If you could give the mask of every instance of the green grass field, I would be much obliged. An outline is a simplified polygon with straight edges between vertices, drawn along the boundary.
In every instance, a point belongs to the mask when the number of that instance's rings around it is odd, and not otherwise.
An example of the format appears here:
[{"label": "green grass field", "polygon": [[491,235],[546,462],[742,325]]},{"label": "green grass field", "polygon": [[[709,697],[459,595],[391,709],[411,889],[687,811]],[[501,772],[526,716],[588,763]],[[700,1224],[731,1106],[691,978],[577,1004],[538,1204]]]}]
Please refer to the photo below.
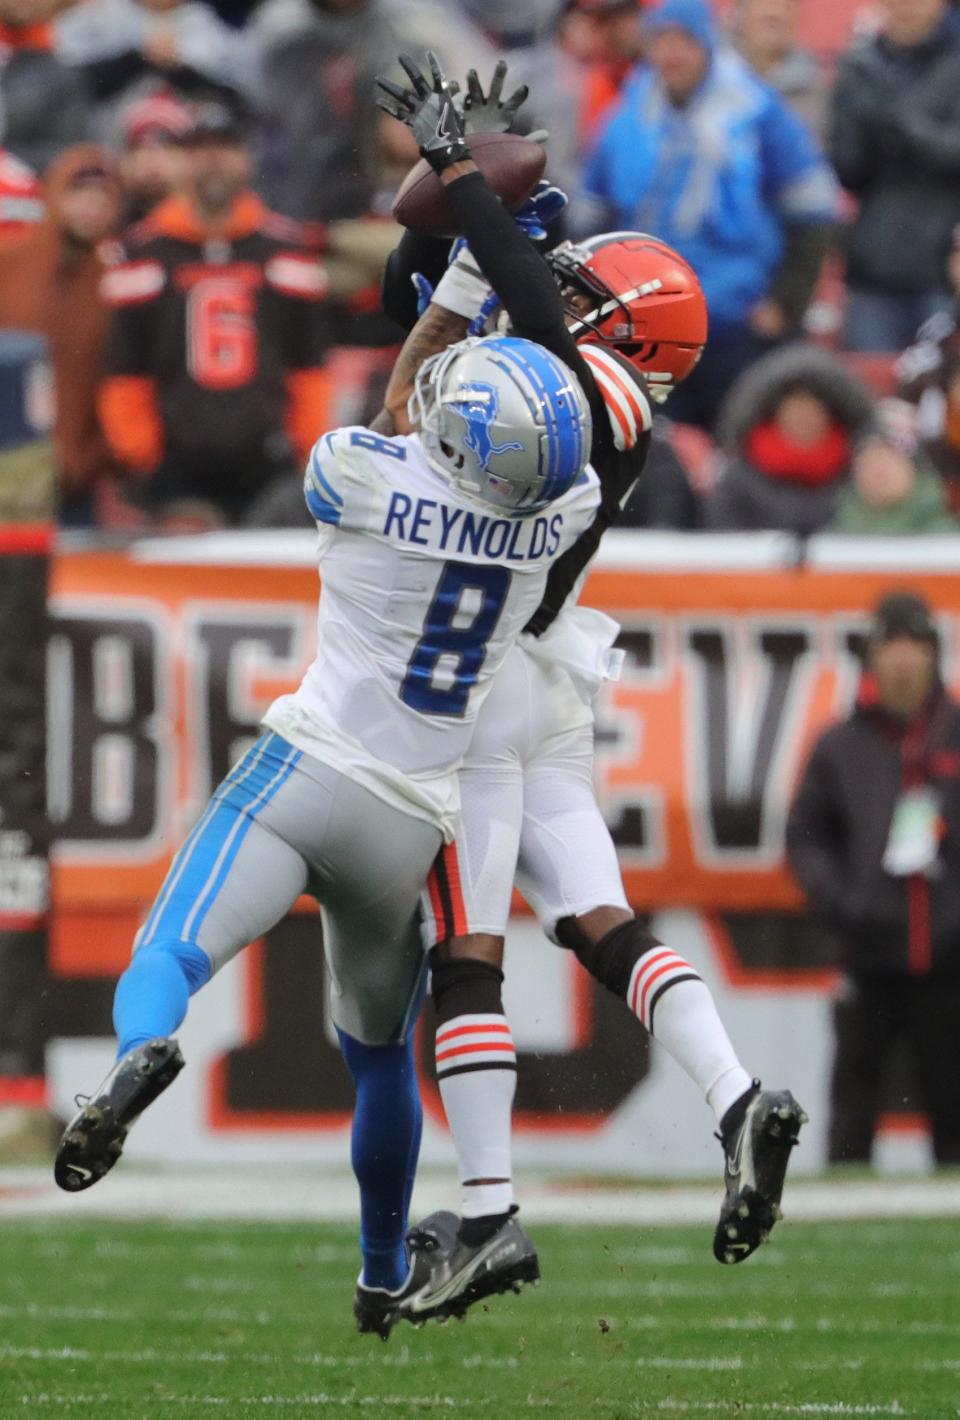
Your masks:
[{"label": "green grass field", "polygon": [[465,1420],[543,1415],[559,1420],[642,1416],[843,1415],[960,1416],[960,1220],[781,1225],[771,1244],[745,1265],[723,1269],[709,1256],[709,1228],[536,1227],[544,1285],[475,1309],[465,1324],[396,1329],[389,1344],[354,1333],[349,1306],[358,1263],[349,1233],[332,1225],[71,1223],[34,1219],[0,1227],[0,1417],[76,1416],[147,1420],[200,1416],[423,1417],[448,1412]]}]

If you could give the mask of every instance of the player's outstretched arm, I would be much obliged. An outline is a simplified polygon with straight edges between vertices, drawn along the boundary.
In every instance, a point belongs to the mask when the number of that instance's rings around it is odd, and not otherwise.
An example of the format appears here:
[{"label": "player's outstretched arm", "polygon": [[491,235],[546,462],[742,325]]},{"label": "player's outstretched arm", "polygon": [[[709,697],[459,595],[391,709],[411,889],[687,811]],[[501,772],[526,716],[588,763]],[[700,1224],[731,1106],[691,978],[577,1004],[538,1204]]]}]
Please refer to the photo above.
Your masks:
[{"label": "player's outstretched arm", "polygon": [[408,404],[420,366],[431,356],[446,349],[464,337],[467,321],[439,306],[430,305],[410,332],[398,356],[390,376],[384,398],[384,406],[370,423],[371,432],[389,436],[409,433],[413,427],[409,417]]},{"label": "player's outstretched arm", "polygon": [[377,104],[410,127],[423,154],[447,187],[459,231],[467,239],[477,263],[507,311],[516,334],[540,343],[571,365],[587,387],[593,383],[567,330],[561,299],[552,273],[482,176],[472,159],[463,113],[454,102],[455,89],[446,79],[434,54],[428,53],[430,82],[407,55],[399,58],[412,86],[408,89],[381,77]]},{"label": "player's outstretched arm", "polygon": [[[423,234],[407,230],[387,261],[382,284],[382,308],[408,332],[412,329],[423,309],[419,296],[423,286],[435,289],[450,260],[451,239]],[[502,96],[508,66],[501,59],[496,65],[486,94],[475,69],[468,71],[465,93],[456,97],[455,102],[462,115],[467,142],[473,133],[514,132],[518,114],[528,95],[528,87],[522,84],[507,99]],[[395,95],[405,93],[399,86],[383,90],[386,111],[396,118],[400,101]],[[541,140],[548,135],[542,133],[537,135]]]},{"label": "player's outstretched arm", "polygon": [[581,373],[582,361],[566,325],[561,297],[554,277],[545,261],[516,223],[474,164],[469,160],[455,165],[441,175],[455,212],[457,225],[467,240],[476,263],[497,294],[509,316],[514,333],[543,345]]},{"label": "player's outstretched arm", "polygon": [[[436,304],[430,304],[407,337],[391,373],[384,399],[384,412],[389,418],[392,433],[408,433],[411,427],[407,410],[408,399],[413,389],[418,370],[426,359],[466,337],[469,320]],[[378,423],[376,432],[385,432]]]},{"label": "player's outstretched arm", "polygon": [[[378,79],[380,107],[411,128],[423,154],[445,182],[467,221],[460,226],[471,245],[478,240],[489,254],[487,265],[478,257],[480,268],[500,298],[518,335],[537,340],[575,368],[590,396],[594,383],[566,329],[560,297],[551,272],[487,184],[470,157],[467,126],[508,128],[527,93],[520,89],[504,104],[500,96],[506,66],[498,65],[488,95],[484,95],[474,71],[468,78],[468,92],[461,108],[454,101],[454,89],[445,78],[434,54],[427,54],[432,77],[430,83],[407,55],[399,59],[412,85],[408,90],[388,79]],[[431,305],[414,327],[395,366],[384,403],[394,430],[407,428],[406,401],[422,361],[467,335],[468,319]],[[384,309],[396,318],[408,316],[415,303],[413,276],[417,270],[432,280],[439,251],[449,252],[449,243],[407,232],[389,261],[383,289]],[[500,234],[492,243],[485,239],[485,229],[492,217]]]}]

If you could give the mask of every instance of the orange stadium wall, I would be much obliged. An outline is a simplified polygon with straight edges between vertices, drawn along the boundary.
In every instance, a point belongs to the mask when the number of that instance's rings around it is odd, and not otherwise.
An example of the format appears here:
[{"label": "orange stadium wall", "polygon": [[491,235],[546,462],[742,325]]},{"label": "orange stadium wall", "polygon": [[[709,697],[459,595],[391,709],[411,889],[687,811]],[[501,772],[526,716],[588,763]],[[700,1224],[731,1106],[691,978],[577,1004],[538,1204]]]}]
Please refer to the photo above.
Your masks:
[{"label": "orange stadium wall", "polygon": [[[892,584],[919,587],[939,610],[947,683],[960,690],[960,539],[877,543],[815,538],[801,563],[790,538],[623,534],[609,536],[583,598],[619,619],[627,656],[622,680],[606,687],[598,706],[597,786],[636,909],[652,915],[655,930],[692,959],[711,984],[746,1065],[772,1082],[790,1083],[813,1115],[803,1162],[813,1168],[822,1160],[834,971],[832,945],[809,919],[782,859],[784,815],[808,747],[821,726],[849,706],[858,679],[856,652],[870,604]],[[293,687],[312,653],[317,585],[312,534],[225,534],[138,543],[122,551],[66,544],[53,561],[49,679],[49,802],[55,833],[46,1068],[52,1102],[61,1107],[108,1062],[112,984],[176,846],[276,695]],[[345,1161],[350,1091],[327,1020],[318,917],[306,901],[267,938],[255,944],[195,999],[182,1037],[191,1066],[178,1085],[179,1103],[161,1099],[130,1140],[140,1157]],[[508,952],[507,1003],[521,1055],[516,1124],[522,1160],[547,1166],[655,1174],[708,1172],[715,1163],[705,1108],[673,1063],[651,1048],[627,1010],[592,987],[572,958],[547,944],[519,900]],[[428,1111],[425,1158],[450,1157],[425,1049],[421,1056]],[[911,1085],[895,1062],[889,1089],[902,1128]]]}]

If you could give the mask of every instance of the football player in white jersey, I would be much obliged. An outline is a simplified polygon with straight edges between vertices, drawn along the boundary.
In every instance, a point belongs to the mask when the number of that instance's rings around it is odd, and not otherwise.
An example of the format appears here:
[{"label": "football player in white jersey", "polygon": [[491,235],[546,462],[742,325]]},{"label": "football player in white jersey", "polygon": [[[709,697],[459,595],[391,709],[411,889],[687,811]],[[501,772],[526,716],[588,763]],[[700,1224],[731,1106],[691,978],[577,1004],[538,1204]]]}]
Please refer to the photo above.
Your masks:
[{"label": "football player in white jersey", "polygon": [[[543,596],[549,567],[590,523],[599,501],[598,483],[587,463],[591,439],[590,410],[568,366],[527,340],[494,337],[463,342],[423,366],[413,399],[417,432],[387,439],[364,428],[342,428],[319,439],[305,476],[305,497],[318,526],[321,573],[317,655],[296,693],[276,700],[264,717],[264,733],[224,780],[175,859],[136,941],[131,964],[118,983],[114,1005],[118,1063],[68,1124],[58,1148],[54,1178],[68,1192],[92,1187],[118,1160],[130,1124],[174,1079],[184,1063],[175,1036],[191,997],[222,964],[280,920],[304,891],[321,903],[325,949],[334,985],[332,1012],[350,1068],[361,1073],[393,1051],[397,1062],[409,1065],[408,1031],[419,1001],[425,961],[418,926],[418,899],[439,848],[451,836],[457,811],[457,771],[480,705],[502,661]],[[391,1118],[378,1138],[369,1137],[369,1118],[354,1137],[354,1159],[361,1183],[390,1156],[389,1201],[407,1192],[419,1106],[411,1071],[409,1090],[391,1100]],[[363,1282],[386,1292],[401,1292],[407,1275],[404,1211],[388,1208],[374,1186],[362,1204]]]},{"label": "football player in white jersey", "polygon": [[[548,932],[629,1007],[656,1036],[701,1087],[718,1123],[725,1153],[727,1190],[713,1245],[718,1261],[740,1262],[766,1237],[776,1218],[789,1152],[804,1117],[789,1092],[764,1092],[739,1063],[706,987],[690,964],[652,937],[627,905],[614,848],[592,791],[592,697],[617,628],[600,614],[572,605],[577,582],[645,462],[651,389],[661,398],[692,369],[706,334],[705,309],[697,280],[676,253],[641,233],[611,233],[559,251],[551,258],[568,306],[565,329],[560,292],[531,246],[493,209],[477,180],[458,206],[459,226],[516,328],[570,358],[571,335],[577,340],[578,372],[595,414],[594,461],[606,493],[593,525],[551,572],[548,594],[503,668],[481,715],[461,777],[464,820],[455,844],[447,846],[432,875],[427,916],[438,1021],[436,1058],[442,1096],[459,1156],[465,1215],[452,1244],[449,1215],[443,1215],[441,1241],[431,1218],[414,1235],[433,1250],[434,1275],[420,1296],[408,1299],[400,1315],[456,1313],[496,1288],[484,1265],[514,1207],[510,1162],[510,1115],[517,1063],[500,996],[503,940],[518,853],[522,886]],[[466,320],[486,303],[487,287],[461,255],[436,286],[433,320],[429,312],[408,344],[413,358],[431,350],[430,339],[459,334]],[[410,268],[438,261],[439,249],[407,235],[388,269],[387,305],[399,313]],[[424,81],[408,62],[413,91],[400,101],[396,85],[387,87],[402,119],[425,102]]]}]

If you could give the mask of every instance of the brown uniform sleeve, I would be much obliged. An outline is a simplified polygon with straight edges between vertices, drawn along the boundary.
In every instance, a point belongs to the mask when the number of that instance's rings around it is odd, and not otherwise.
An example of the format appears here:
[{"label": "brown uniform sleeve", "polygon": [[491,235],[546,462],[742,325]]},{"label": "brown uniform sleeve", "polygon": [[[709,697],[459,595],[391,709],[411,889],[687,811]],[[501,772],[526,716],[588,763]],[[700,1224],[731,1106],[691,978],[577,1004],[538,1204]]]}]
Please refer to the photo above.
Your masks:
[{"label": "brown uniform sleeve", "polygon": [[151,377],[144,375],[109,375],[101,382],[97,402],[101,423],[113,456],[130,471],[147,473],[161,462],[164,446],[163,428],[158,407],[155,383]]},{"label": "brown uniform sleeve", "polygon": [[322,433],[332,427],[332,402],[329,376],[325,369],[317,367],[288,371],[285,380],[288,400],[286,418],[286,430],[300,461],[305,464],[313,445]]},{"label": "brown uniform sleeve", "polygon": [[105,273],[100,291],[111,312],[107,335],[104,378],[98,391],[97,406],[106,439],[116,459],[128,470],[145,474],[155,469],[164,454],[164,435],[152,365],[156,301],[166,281],[159,263],[150,259],[123,261]]}]

